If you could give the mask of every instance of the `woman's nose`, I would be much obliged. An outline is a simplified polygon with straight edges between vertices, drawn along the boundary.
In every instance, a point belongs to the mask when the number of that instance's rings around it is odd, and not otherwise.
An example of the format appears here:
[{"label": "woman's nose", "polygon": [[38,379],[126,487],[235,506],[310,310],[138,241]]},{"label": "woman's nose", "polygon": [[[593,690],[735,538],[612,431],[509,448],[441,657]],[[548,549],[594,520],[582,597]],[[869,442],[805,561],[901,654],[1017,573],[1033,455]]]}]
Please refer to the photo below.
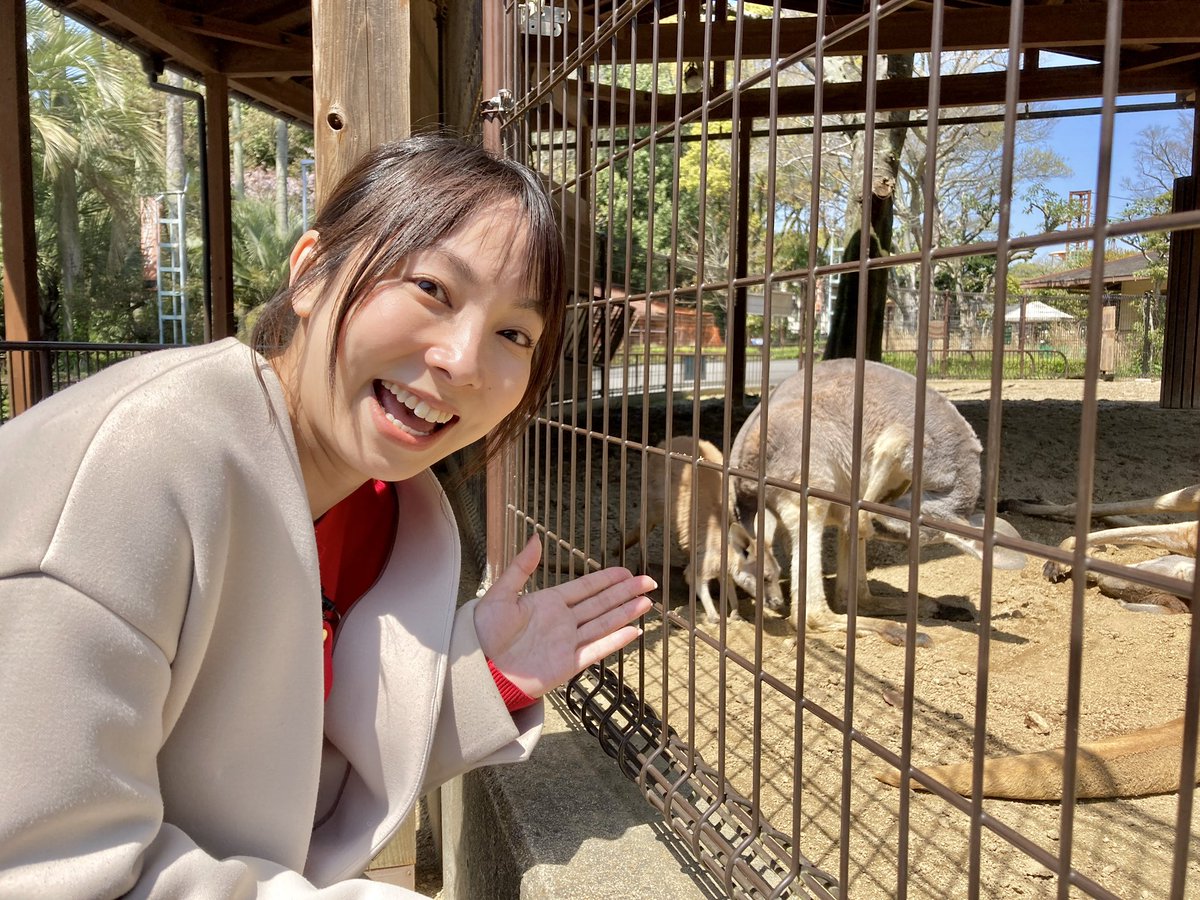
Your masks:
[{"label": "woman's nose", "polygon": [[478,385],[481,381],[481,338],[478,326],[474,323],[460,318],[447,324],[434,335],[426,354],[428,364],[445,379],[455,386],[466,387]]}]

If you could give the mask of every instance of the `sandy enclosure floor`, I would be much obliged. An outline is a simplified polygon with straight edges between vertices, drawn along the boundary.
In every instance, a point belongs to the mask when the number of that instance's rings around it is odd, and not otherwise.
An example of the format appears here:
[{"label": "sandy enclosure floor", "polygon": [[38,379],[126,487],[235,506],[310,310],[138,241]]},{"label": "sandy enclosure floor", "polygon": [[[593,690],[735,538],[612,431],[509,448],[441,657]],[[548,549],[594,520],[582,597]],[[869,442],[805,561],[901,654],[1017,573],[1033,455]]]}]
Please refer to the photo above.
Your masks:
[{"label": "sandy enclosure floor", "polygon": [[[681,625],[649,616],[641,654],[630,654],[626,681],[636,684],[642,666],[648,702],[744,795],[757,799],[767,820],[786,834],[799,833],[799,848],[813,863],[837,876],[844,853],[849,897],[895,897],[901,829],[909,834],[909,897],[966,897],[969,871],[969,818],[938,797],[913,793],[907,824],[900,822],[900,793],[873,777],[884,766],[874,754],[853,743],[845,766],[842,734],[811,713],[802,715],[801,759],[796,760],[796,702],[768,682],[760,681],[728,655],[720,679],[724,646],[841,720],[851,703],[853,726],[898,754],[900,750],[905,650],[867,634],[856,639],[851,670],[845,636],[812,636],[798,658],[789,621],[767,611],[758,630],[752,601],[741,597],[742,621],[710,626],[700,613],[695,634],[678,552],[673,566],[664,566],[660,532],[651,538],[646,569],[659,580]],[[987,671],[986,753],[993,755],[1055,748],[1064,742],[1071,584],[1050,585],[1040,575],[1042,560],[1031,558],[1021,571],[994,571]],[[1085,596],[1081,741],[1165,722],[1183,712],[1190,615],[1137,615],[1090,589]],[[1158,382],[1099,383],[1095,497],[1101,501],[1150,496],[1200,481],[1200,412],[1158,409]],[[619,547],[621,530],[637,521],[641,455],[581,436],[573,442],[542,444],[536,514],[592,558]],[[1076,490],[1082,382],[1005,382],[998,496],[1070,503]],[[1167,896],[1178,799],[1169,795],[1119,801],[1083,801],[1075,804],[1073,866],[1121,897]],[[971,760],[982,639],[977,621],[922,621],[933,645],[915,653],[913,759],[918,766]],[[1037,862],[984,828],[980,872],[982,897],[1054,896],[1057,881]],[[949,548],[932,547],[923,552],[918,584],[920,595],[978,608],[984,591],[979,563]],[[1026,835],[1053,855],[1059,854],[1060,804],[984,801],[984,813]],[[591,428],[653,444],[664,436],[667,408],[631,408],[595,412]],[[904,594],[908,584],[907,550],[900,545],[871,544],[868,574],[874,594]],[[932,382],[952,399],[987,447],[989,384],[982,382]],[[1054,545],[1071,532],[1071,523],[1009,516],[1024,537]],[[701,403],[701,435],[723,447],[724,401],[712,398]],[[1188,861],[1188,896],[1200,897],[1200,853],[1194,841]],[[673,432],[690,433],[694,406],[688,401],[674,406]],[[844,777],[849,779],[849,841],[841,846]],[[1111,550],[1114,558],[1131,561],[1154,553]],[[1049,724],[1048,734],[1026,725],[1032,712]],[[749,410],[732,415],[734,433]],[[577,479],[567,476],[573,457]],[[761,749],[755,778],[755,744]]]}]

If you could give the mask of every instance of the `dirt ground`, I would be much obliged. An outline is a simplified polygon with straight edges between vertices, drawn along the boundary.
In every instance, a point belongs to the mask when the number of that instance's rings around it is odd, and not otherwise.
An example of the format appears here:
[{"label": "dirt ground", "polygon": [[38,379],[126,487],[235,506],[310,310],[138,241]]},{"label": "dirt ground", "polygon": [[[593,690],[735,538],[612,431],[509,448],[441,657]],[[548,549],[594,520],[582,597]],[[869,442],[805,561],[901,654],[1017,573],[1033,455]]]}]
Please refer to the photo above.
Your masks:
[{"label": "dirt ground", "polygon": [[[844,751],[842,735],[813,712],[800,716],[802,757],[795,759],[797,708],[789,690],[840,720],[849,712],[854,729],[899,754],[905,651],[869,634],[856,639],[851,670],[845,636],[812,636],[798,658],[789,621],[766,611],[761,630],[755,628],[753,602],[741,598],[742,622],[688,628],[688,594],[680,568],[662,568],[661,542],[651,544],[647,570],[660,580],[682,622],[665,627],[661,616],[648,620],[642,673],[637,652],[629,656],[625,680],[633,685],[644,674],[646,700],[740,792],[759,801],[764,818],[786,834],[799,834],[800,851],[820,868],[843,878],[850,898],[895,897],[900,836],[907,831],[909,897],[966,897],[970,865],[968,817],[938,797],[913,793],[907,824],[900,821],[900,793],[874,778],[884,763],[856,742]],[[933,645],[915,652],[913,758],[917,766],[971,760],[982,646],[985,650],[987,755],[1057,748],[1064,740],[1071,584],[1050,585],[1040,575],[1042,559],[1030,558],[1023,570],[993,572],[990,641],[981,643],[978,612],[983,595],[982,570],[976,561],[946,547],[924,550],[917,585],[922,596],[968,605],[976,611],[976,621],[922,621]],[[1133,614],[1091,589],[1084,599],[1081,740],[1089,740],[1167,721],[1183,712],[1190,616]],[[1095,486],[1097,501],[1148,496],[1200,482],[1200,412],[1160,410],[1157,381],[1099,383]],[[1076,381],[1026,381],[1004,383],[998,496],[1066,503],[1075,498],[1083,382]],[[1178,799],[1169,795],[1126,800],[1082,801],[1074,809],[1073,867],[1122,898],[1167,896]],[[582,439],[547,451],[541,496],[535,504],[556,531],[592,556],[618,546],[622,527],[636,521],[640,458],[608,443],[608,465],[597,440]],[[980,877],[983,897],[1054,896],[1057,885],[1049,870],[984,828]],[[986,801],[984,812],[1057,856],[1060,851],[1060,804]],[[908,583],[906,549],[897,545],[871,544],[868,574],[874,594],[904,594]],[[656,443],[664,434],[667,408],[652,409],[646,421],[634,406],[594,415],[591,427]],[[976,382],[936,382],[987,444],[989,384]],[[1025,538],[1053,545],[1071,533],[1072,524],[1011,515],[1009,519]],[[724,404],[718,397],[700,404],[701,435],[723,447]],[[1200,852],[1193,841],[1188,862],[1189,896],[1200,896]],[[693,405],[675,406],[674,432],[690,433]],[[1136,551],[1110,551],[1129,562],[1152,554]],[[842,848],[842,809],[848,808],[848,845]],[[580,480],[559,478],[573,459]],[[767,672],[756,699],[754,671]],[[617,487],[620,471],[627,474],[625,497]],[[731,414],[732,434],[747,414]],[[1039,717],[1049,728],[1029,726]]]}]

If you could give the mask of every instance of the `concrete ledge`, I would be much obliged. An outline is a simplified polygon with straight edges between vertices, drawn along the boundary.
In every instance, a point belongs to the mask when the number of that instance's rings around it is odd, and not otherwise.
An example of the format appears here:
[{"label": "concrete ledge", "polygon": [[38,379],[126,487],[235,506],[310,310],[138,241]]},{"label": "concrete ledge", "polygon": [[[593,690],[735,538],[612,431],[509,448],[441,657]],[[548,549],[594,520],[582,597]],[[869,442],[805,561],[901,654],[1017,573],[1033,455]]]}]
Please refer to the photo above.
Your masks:
[{"label": "concrete ledge", "polygon": [[592,736],[571,720],[558,697],[547,700],[545,731],[531,760],[525,763],[477,770],[442,787],[443,900],[543,900],[628,900],[632,898],[718,898],[726,895],[716,880],[696,863],[631,781],[626,779]]}]

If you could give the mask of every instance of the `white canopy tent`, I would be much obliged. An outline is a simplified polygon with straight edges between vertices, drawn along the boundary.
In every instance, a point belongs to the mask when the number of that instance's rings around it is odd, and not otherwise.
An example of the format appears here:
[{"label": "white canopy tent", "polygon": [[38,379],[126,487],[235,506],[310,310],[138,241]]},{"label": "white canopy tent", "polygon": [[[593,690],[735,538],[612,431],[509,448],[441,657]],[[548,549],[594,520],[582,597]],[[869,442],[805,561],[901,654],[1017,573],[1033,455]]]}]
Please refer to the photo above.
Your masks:
[{"label": "white canopy tent", "polygon": [[1010,323],[1020,322],[1023,318],[1026,323],[1042,323],[1075,320],[1075,316],[1054,308],[1041,301],[1030,301],[1024,304],[1024,312],[1022,316],[1021,304],[1017,304],[1007,307],[1004,320]]}]

